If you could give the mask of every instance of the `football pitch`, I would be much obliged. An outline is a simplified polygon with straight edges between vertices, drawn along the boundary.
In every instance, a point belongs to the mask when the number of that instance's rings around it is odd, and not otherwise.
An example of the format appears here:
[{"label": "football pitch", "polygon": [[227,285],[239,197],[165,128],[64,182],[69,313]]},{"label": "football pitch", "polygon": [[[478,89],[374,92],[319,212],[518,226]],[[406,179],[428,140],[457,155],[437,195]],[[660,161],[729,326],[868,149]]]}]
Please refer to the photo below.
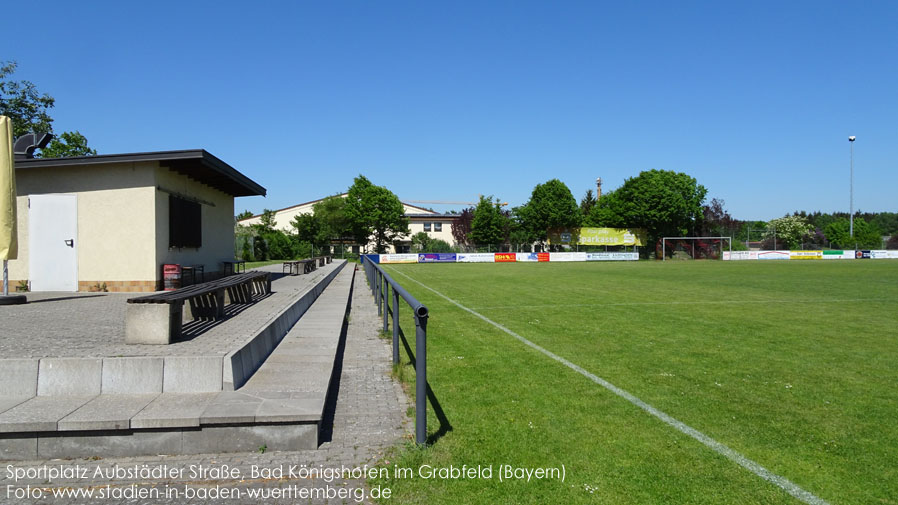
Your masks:
[{"label": "football pitch", "polygon": [[[654,262],[382,265],[388,273],[428,307],[428,380],[450,426],[441,427],[433,410],[428,412],[429,430],[436,440],[428,449],[405,448],[390,457],[389,468],[411,468],[413,473],[373,482],[391,487],[395,503],[720,503],[898,504],[898,261]],[[403,329],[413,338],[413,323],[403,318]],[[414,380],[410,365],[402,373]]]}]

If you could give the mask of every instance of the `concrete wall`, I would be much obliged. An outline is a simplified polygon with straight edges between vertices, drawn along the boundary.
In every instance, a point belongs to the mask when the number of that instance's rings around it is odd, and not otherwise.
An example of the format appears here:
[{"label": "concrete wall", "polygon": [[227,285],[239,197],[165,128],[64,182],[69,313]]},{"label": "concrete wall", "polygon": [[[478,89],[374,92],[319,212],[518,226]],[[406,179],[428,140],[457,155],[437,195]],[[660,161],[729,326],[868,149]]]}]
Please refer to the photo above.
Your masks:
[{"label": "concrete wall", "polygon": [[169,193],[156,190],[155,195],[155,234],[157,238],[155,250],[156,277],[161,279],[161,265],[169,263],[181,264],[182,266],[203,265],[206,275],[213,276],[222,269],[222,260],[234,260],[234,197],[164,168],[155,169],[156,185],[166,190],[201,201],[202,219],[202,243],[200,248],[169,248]]}]

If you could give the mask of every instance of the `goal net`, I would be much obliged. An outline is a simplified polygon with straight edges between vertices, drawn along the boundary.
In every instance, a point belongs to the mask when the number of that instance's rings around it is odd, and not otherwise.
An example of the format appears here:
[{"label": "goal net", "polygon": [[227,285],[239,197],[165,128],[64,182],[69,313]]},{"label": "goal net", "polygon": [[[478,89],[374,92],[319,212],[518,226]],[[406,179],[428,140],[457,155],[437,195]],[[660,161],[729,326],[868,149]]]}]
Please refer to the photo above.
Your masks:
[{"label": "goal net", "polygon": [[660,240],[656,251],[663,260],[676,259],[690,260],[695,259],[722,259],[724,250],[732,252],[732,237],[665,237]]}]

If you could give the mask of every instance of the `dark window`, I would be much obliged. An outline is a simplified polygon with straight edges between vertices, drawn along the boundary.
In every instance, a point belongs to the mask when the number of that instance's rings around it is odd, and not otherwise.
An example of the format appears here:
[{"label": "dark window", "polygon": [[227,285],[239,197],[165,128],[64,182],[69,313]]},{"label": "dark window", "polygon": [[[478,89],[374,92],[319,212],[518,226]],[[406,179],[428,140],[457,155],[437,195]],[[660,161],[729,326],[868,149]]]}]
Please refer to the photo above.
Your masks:
[{"label": "dark window", "polygon": [[441,232],[442,230],[442,223],[440,222],[434,222],[433,227],[434,225],[434,231],[437,232]]},{"label": "dark window", "polygon": [[424,231],[431,231],[431,223],[429,222],[425,222],[424,221],[423,226]]},{"label": "dark window", "polygon": [[197,248],[201,247],[202,241],[201,204],[170,195],[169,198],[169,247],[185,248]]}]

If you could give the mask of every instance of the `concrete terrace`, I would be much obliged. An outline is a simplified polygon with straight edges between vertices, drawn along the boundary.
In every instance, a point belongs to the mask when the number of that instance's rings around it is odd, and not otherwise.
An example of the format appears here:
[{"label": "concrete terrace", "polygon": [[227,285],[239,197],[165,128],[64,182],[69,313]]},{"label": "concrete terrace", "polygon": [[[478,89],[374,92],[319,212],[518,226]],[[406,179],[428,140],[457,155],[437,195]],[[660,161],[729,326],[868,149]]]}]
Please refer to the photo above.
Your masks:
[{"label": "concrete terrace", "polygon": [[[104,294],[68,296],[40,295],[24,308],[16,307],[17,315],[4,314],[4,320],[23,317],[27,322],[9,322],[18,330],[11,335],[4,332],[4,344],[19,350],[17,357],[0,360],[0,378],[10,386],[0,397],[0,458],[123,456],[146,454],[190,454],[223,451],[248,451],[264,444],[276,450],[315,448],[326,438],[326,399],[339,378],[346,327],[345,319],[355,277],[355,268],[338,261],[306,276],[275,278],[271,293],[249,306],[232,306],[230,318],[212,326],[188,326],[188,337],[171,345],[129,345],[122,343],[125,296]],[[33,328],[50,328],[44,335],[28,340],[36,319],[44,323]],[[79,338],[95,343],[83,345]],[[68,333],[58,327],[72,328]]]}]

